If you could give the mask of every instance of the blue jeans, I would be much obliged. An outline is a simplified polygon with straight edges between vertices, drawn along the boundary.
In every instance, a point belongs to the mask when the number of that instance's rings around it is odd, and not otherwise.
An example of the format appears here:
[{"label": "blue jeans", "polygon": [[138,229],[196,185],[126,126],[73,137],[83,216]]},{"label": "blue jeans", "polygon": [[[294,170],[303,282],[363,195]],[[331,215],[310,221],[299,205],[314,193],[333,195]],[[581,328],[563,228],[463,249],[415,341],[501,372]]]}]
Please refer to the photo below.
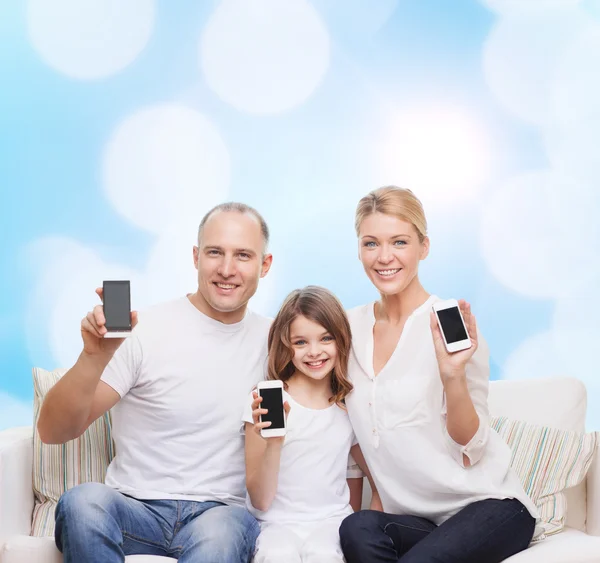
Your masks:
[{"label": "blue jeans", "polygon": [[181,563],[248,563],[253,555],[256,540],[260,530],[258,523],[252,515],[242,507],[230,506],[217,502],[207,502],[156,500],[141,501],[122,494],[105,485],[97,483],[86,483],[73,488],[62,495],[57,506],[55,536],[57,547],[64,555],[64,563],[112,563],[123,562],[126,555],[140,554],[157,555],[175,558]]},{"label": "blue jeans", "polygon": [[517,499],[488,499],[472,503],[438,526],[426,519],[414,516],[395,515],[369,510],[357,512],[347,517],[342,523],[340,529],[341,544],[347,563],[497,563],[527,548],[534,534],[535,520]]}]

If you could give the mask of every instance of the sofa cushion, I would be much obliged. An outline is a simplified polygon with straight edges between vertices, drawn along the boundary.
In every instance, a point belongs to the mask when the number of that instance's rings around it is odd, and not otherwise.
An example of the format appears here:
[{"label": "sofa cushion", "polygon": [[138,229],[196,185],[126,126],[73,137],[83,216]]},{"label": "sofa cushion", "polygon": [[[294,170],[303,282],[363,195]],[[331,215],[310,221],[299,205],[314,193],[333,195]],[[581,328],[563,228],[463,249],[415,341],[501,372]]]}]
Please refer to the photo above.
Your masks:
[{"label": "sofa cushion", "polygon": [[561,533],[548,537],[542,542],[534,543],[526,550],[505,560],[503,563],[600,563],[600,537],[590,536],[579,530],[567,527]]},{"label": "sofa cushion", "polygon": [[[3,563],[63,563],[63,557],[55,545],[54,539],[49,537],[15,536],[2,549],[0,555],[0,561]],[[173,563],[174,559],[160,556],[138,555],[134,555],[125,557],[126,563]]]},{"label": "sofa cushion", "polygon": [[542,525],[546,535],[558,533],[564,528],[567,508],[563,491],[579,484],[583,481],[594,457],[598,442],[598,432],[584,433],[562,430],[508,419],[507,417],[496,417],[491,419],[491,425],[512,449],[511,465],[519,477],[526,492],[535,503],[539,511]]},{"label": "sofa cushion", "polygon": [[[537,379],[519,380],[498,380],[490,382],[488,403],[491,416],[505,416],[512,419],[525,421],[543,426],[583,432],[585,428],[587,393],[585,385],[579,380],[571,377],[549,377],[542,380]],[[581,484],[568,490],[565,495],[568,500],[567,526],[584,531],[586,526],[586,481],[584,480]]]},{"label": "sofa cushion", "polygon": [[62,493],[75,486],[88,481],[104,482],[106,470],[114,454],[114,449],[111,433],[111,425],[110,412],[95,421],[79,438],[60,445],[49,445],[41,442],[37,428],[37,422],[44,397],[51,387],[66,373],[66,369],[58,369],[50,372],[40,368],[33,368],[34,397],[33,472],[33,486],[35,501],[32,524],[32,536],[52,536],[54,532],[54,509]]}]

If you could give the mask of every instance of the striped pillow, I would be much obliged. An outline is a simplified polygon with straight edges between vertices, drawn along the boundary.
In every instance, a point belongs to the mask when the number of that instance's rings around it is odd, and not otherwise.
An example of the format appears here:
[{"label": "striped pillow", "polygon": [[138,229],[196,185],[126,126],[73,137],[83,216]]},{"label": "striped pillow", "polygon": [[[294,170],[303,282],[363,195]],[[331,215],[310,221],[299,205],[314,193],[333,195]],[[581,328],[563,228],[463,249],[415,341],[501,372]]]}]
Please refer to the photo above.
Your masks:
[{"label": "striped pillow", "polygon": [[103,482],[105,477],[107,467],[114,455],[114,447],[111,435],[111,425],[110,412],[96,420],[79,438],[60,445],[50,445],[42,443],[37,432],[37,422],[44,397],[51,387],[66,373],[67,369],[58,369],[50,372],[40,368],[33,368],[34,400],[33,475],[33,487],[35,498],[31,536],[52,536],[54,532],[54,511],[59,498],[67,490],[79,484],[90,481]]},{"label": "striped pillow", "polygon": [[564,490],[576,486],[582,482],[591,464],[599,439],[598,432],[584,433],[555,429],[500,417],[493,417],[490,424],[506,442],[512,450],[511,465],[519,477],[526,492],[538,508],[545,535],[556,534],[564,528],[567,510]]}]

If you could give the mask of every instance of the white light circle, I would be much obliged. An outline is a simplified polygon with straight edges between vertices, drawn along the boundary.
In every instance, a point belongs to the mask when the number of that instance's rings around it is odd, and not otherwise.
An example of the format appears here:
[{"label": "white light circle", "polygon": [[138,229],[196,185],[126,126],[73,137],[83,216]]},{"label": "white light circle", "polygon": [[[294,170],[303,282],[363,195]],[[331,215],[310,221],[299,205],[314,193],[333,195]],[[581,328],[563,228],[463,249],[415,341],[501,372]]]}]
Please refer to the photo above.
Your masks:
[{"label": "white light circle", "polygon": [[461,109],[413,108],[404,113],[391,117],[391,127],[383,141],[372,143],[376,154],[374,160],[376,179],[375,185],[394,184],[408,188],[415,192],[426,207],[435,207],[443,203],[470,200],[475,198],[489,172],[489,153],[488,140],[476,120]]},{"label": "white light circle", "polygon": [[[586,384],[588,401],[587,410],[587,427],[591,430],[600,430],[600,383],[596,372],[598,342],[600,342],[600,327],[598,320],[600,313],[600,302],[597,297],[600,281],[600,277],[588,283],[580,286],[570,295],[559,300],[556,306],[552,324],[553,338],[553,348],[561,359],[564,365],[568,366],[568,374],[578,378]],[[596,260],[598,255],[598,247],[596,247]]]},{"label": "white light circle", "polygon": [[103,78],[121,70],[134,61],[147,44],[153,30],[155,18],[155,0],[129,0],[125,2],[117,0],[28,0],[28,26],[30,39],[34,47],[45,62],[58,71],[73,78],[86,80]]},{"label": "white light circle", "polygon": [[38,281],[28,308],[28,342],[30,353],[36,365],[40,365],[36,358],[41,355],[39,349],[47,349],[54,363],[49,369],[60,368],[67,368],[74,364],[82,348],[80,327],[83,317],[97,305],[101,303],[95,292],[96,288],[101,287],[104,280],[115,280],[122,279],[131,281],[131,291],[132,309],[137,310],[147,302],[144,280],[139,273],[125,266],[107,263],[92,249],[83,245],[76,241],[65,237],[49,237],[33,242],[28,249],[28,254],[39,259]]},{"label": "white light circle", "polygon": [[597,238],[597,206],[593,206],[594,190],[575,180],[545,171],[538,171],[515,177],[493,193],[484,206],[481,221],[481,245],[484,259],[492,274],[504,285],[517,292],[535,298],[553,298],[567,294],[581,281],[595,276],[600,266],[592,257],[589,245]]},{"label": "white light circle", "polygon": [[546,331],[532,336],[523,341],[510,355],[505,362],[502,371],[502,379],[520,380],[559,376],[572,376],[556,352],[552,331]]},{"label": "white light circle", "polygon": [[210,87],[225,101],[239,110],[255,114],[276,114],[287,110],[304,102],[319,85],[329,65],[330,51],[329,35],[318,14],[307,0],[223,0],[212,15],[202,35],[200,46],[200,56],[201,66]]},{"label": "white light circle", "polygon": [[[600,177],[600,160],[598,150],[600,146],[600,111],[597,115],[568,126],[558,126],[547,129],[544,136],[545,145],[549,160],[554,169],[578,179],[588,186],[594,186]],[[596,199],[596,208],[600,216],[600,200]]]},{"label": "white light circle", "polygon": [[486,40],[483,53],[483,68],[487,84],[496,98],[506,109],[525,121],[537,124],[544,124],[553,117],[552,98],[552,89],[560,55],[575,38],[592,24],[591,18],[580,11],[562,9],[545,11],[518,18],[504,18],[499,20]]},{"label": "white light circle", "polygon": [[141,228],[158,233],[170,231],[172,224],[188,224],[199,221],[203,211],[222,201],[227,196],[230,177],[230,158],[226,147],[218,131],[205,116],[187,107],[173,104],[164,104],[143,109],[124,120],[119,126],[107,146],[104,158],[104,185],[109,199],[118,212]]},{"label": "white light circle", "polygon": [[561,124],[568,125],[580,123],[586,119],[600,116],[600,73],[596,70],[600,68],[600,26],[597,22],[594,26],[583,33],[565,51],[560,58],[553,87],[553,99],[556,118]]},{"label": "white light circle", "polygon": [[193,257],[193,248],[197,243],[197,229],[202,216],[208,209],[198,208],[198,220],[188,225],[181,224],[179,225],[173,224],[170,231],[163,233],[151,250],[146,269],[146,274],[148,286],[148,292],[155,302],[170,300],[197,291],[197,271],[194,266]]},{"label": "white light circle", "polygon": [[[600,340],[600,325],[597,321],[600,317],[600,301],[598,297],[598,289],[600,285],[600,276],[589,283],[577,286],[573,292],[557,301],[552,325],[554,340],[554,346],[564,363],[570,366],[573,374],[584,380],[597,381],[597,374],[593,368],[597,364],[598,350],[598,344]],[[590,259],[597,259],[599,249],[597,245],[595,258],[590,255]]]},{"label": "white light circle", "polygon": [[577,7],[581,0],[480,0],[485,6],[497,13],[506,16],[511,16],[523,14],[538,13],[546,13],[549,11]]}]

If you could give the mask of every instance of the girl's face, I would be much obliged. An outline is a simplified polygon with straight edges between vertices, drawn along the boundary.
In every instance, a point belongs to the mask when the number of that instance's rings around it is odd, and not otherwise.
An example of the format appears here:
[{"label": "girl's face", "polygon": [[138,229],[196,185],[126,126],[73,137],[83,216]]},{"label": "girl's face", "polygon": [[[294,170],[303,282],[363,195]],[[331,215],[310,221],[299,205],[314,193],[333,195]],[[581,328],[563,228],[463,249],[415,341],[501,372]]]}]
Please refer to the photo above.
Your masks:
[{"label": "girl's face", "polygon": [[297,371],[301,374],[315,380],[322,380],[330,374],[335,366],[337,358],[337,347],[333,337],[323,326],[303,316],[297,316],[290,326],[290,340],[294,354],[292,361]]},{"label": "girl's face", "polygon": [[367,275],[372,282],[382,295],[392,295],[400,293],[417,277],[419,262],[427,256],[429,248],[429,241],[427,237],[421,242],[416,228],[410,223],[393,216],[376,212],[366,217],[361,223],[359,233],[359,256]]}]

